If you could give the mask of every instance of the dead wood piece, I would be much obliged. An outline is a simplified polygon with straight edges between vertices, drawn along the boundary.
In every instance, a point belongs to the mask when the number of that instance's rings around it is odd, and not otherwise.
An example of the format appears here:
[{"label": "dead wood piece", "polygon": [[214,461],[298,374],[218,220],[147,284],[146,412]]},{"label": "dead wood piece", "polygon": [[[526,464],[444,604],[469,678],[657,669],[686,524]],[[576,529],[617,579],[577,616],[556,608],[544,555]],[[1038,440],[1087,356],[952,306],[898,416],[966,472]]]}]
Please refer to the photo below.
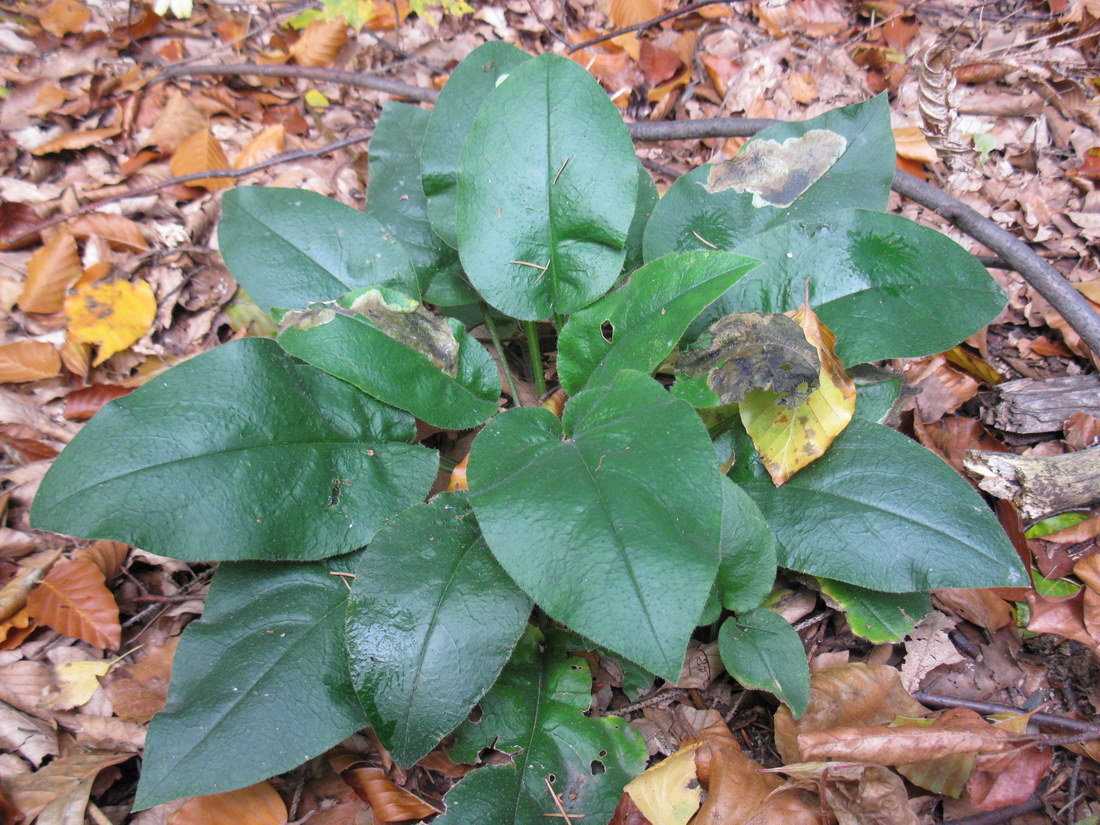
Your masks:
[{"label": "dead wood piece", "polygon": [[1075,412],[1084,412],[1093,416],[1100,416],[1100,375],[1080,375],[1076,376],[1062,376],[1040,380],[1025,378],[1007,382],[998,386],[991,392],[983,395],[983,399],[991,402],[980,411],[983,423],[1008,432],[1027,434],[1061,431],[1066,420]]},{"label": "dead wood piece", "polygon": [[977,479],[980,488],[991,495],[1011,501],[1018,509],[1022,517],[1029,520],[1070,510],[1086,508],[1100,501],[1100,446],[1081,451],[1053,456],[1021,456],[1012,454],[978,450],[968,451],[963,463],[965,469]]}]

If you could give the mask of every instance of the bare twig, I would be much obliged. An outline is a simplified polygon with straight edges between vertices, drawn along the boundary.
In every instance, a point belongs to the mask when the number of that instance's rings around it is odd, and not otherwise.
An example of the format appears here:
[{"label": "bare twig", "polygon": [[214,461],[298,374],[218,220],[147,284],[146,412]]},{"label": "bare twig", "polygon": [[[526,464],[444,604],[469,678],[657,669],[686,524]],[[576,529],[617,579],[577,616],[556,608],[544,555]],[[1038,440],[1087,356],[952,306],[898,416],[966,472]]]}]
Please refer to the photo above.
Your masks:
[{"label": "bare twig", "polygon": [[96,211],[106,205],[131,198],[155,193],[171,186],[209,178],[230,178],[237,179],[268,168],[293,161],[321,156],[369,140],[371,133],[342,139],[316,148],[295,151],[281,154],[241,169],[232,169],[205,171],[174,177],[146,186],[137,188],[88,204],[73,211],[50,218],[31,230],[14,237],[3,239],[4,243],[11,244],[18,243],[48,228],[84,214]]},{"label": "bare twig", "polygon": [[[966,708],[982,714],[992,714],[1004,712],[1025,713],[1023,709],[1008,704],[952,697],[925,691],[917,691],[913,696],[923,704],[938,708]],[[1037,724],[1085,733],[1089,733],[1100,736],[1100,725],[1063,716],[1038,712],[1031,715],[1030,720]]]},{"label": "bare twig", "polygon": [[967,817],[943,821],[942,825],[998,825],[1021,815],[1043,808],[1043,803],[1036,795],[1022,803],[1012,806],[1004,807]]},{"label": "bare twig", "polygon": [[571,54],[580,50],[606,41],[627,33],[635,31],[640,32],[673,18],[691,13],[703,7],[729,1],[727,0],[699,0],[686,6],[676,9],[643,22],[617,29],[613,31],[570,46],[567,52]]}]

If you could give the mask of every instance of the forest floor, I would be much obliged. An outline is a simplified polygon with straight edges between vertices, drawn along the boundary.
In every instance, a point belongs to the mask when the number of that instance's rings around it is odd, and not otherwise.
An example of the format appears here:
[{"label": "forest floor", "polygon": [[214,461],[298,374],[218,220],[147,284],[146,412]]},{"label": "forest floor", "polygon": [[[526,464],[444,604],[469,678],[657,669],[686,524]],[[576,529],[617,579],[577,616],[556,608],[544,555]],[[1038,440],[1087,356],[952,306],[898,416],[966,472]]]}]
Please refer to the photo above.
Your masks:
[{"label": "forest floor", "polygon": [[[183,360],[255,329],[217,250],[218,192],[239,184],[299,187],[362,207],[369,168],[365,138],[391,94],[340,83],[332,72],[356,72],[438,90],[458,61],[483,42],[502,39],[533,53],[568,53],[602,83],[629,121],[739,117],[802,120],[883,92],[889,96],[899,166],[941,188],[1024,240],[1092,300],[1100,302],[1100,87],[1100,4],[1092,0],[718,2],[577,50],[571,46],[676,9],[674,0],[508,0],[475,3],[471,14],[410,15],[405,0],[378,0],[361,29],[339,24],[300,30],[287,24],[311,4],[198,2],[189,18],[158,17],[149,6],[120,0],[0,3],[0,384],[0,585],[55,552],[96,566],[107,584],[93,598],[117,612],[120,636],[99,625],[60,632],[45,607],[33,619],[21,603],[0,601],[0,772],[11,799],[0,796],[0,825],[40,816],[40,821],[161,824],[177,814],[181,801],[130,815],[147,723],[165,699],[177,636],[202,613],[209,566],[181,563],[118,544],[77,541],[29,529],[29,511],[39,482],[59,451],[100,407]],[[896,667],[909,691],[1002,704],[1077,720],[1100,719],[1100,508],[1040,538],[1025,538],[1018,516],[1002,507],[1003,522],[1042,579],[1042,592],[937,591],[935,612],[901,643],[874,644],[854,634],[843,616],[807,583],[792,576],[777,610],[800,631],[813,671],[853,662]],[[957,467],[970,447],[1046,457],[1086,449],[1100,440],[1100,392],[1093,387],[1054,430],[1015,433],[996,414],[1002,381],[1096,375],[1098,361],[1064,319],[1014,271],[992,269],[1010,299],[1002,315],[953,352],[894,364],[917,389],[899,426]],[[773,698],[741,688],[722,672],[712,645],[699,641],[680,684],[629,697],[608,673],[592,710],[622,714],[643,734],[654,760],[673,751],[683,737],[723,717],[748,753],[768,767],[782,763],[772,739]],[[1100,811],[1100,742],[1033,749],[1004,775],[958,798],[908,789],[917,821],[1097,823]],[[274,780],[295,817],[329,825],[371,822],[370,804],[329,767]],[[952,134],[964,141],[964,164],[950,170],[922,131],[920,96],[926,58],[938,46],[949,47],[958,103]],[[663,191],[679,173],[735,155],[744,138],[639,143],[638,150]],[[406,773],[391,764],[367,735],[345,745],[435,805],[460,772],[442,758]],[[272,78],[237,71],[188,77],[188,66],[243,63],[315,67],[314,79]],[[894,194],[890,209],[945,232],[975,254],[991,253],[941,217]],[[117,285],[106,321],[65,297],[99,280]],[[84,688],[58,673],[67,662],[107,662],[121,653],[130,656]],[[49,772],[47,767],[86,748],[111,755],[91,769]],[[176,177],[229,169],[187,186]],[[850,822],[892,821],[866,809]],[[530,401],[533,383],[527,374],[517,402]],[[334,152],[324,146],[363,135]]]}]

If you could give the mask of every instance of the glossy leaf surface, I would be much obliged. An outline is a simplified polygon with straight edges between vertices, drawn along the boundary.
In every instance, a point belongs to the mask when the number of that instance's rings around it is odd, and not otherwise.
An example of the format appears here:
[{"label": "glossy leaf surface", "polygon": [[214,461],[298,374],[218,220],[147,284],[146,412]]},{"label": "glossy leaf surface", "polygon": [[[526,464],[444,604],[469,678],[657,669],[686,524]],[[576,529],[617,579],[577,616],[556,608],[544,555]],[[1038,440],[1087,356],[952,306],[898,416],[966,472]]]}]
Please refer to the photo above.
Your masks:
[{"label": "glossy leaf surface", "polygon": [[442,737],[456,728],[493,684],[523,632],[532,606],[530,600],[508,577],[486,547],[464,494],[446,494],[407,510],[384,527],[351,570],[356,574],[348,607],[347,646],[353,683],[377,734],[399,765],[410,766],[432,749]]},{"label": "glossy leaf surface", "polygon": [[777,561],[775,538],[759,509],[748,495],[727,477],[723,477],[722,490],[723,511],[722,516],[721,559],[715,585],[723,607],[736,612],[748,611],[760,605],[771,591],[775,581]]},{"label": "glossy leaf surface", "polygon": [[609,385],[580,393],[567,404],[561,422],[545,408],[512,409],[492,420],[473,443],[468,470],[471,499],[489,547],[510,575],[548,614],[592,640],[673,681],[678,678],[688,638],[708,596],[717,569],[722,510],[721,489],[712,445],[702,424],[689,405],[668,395],[659,383],[639,372],[622,371]]},{"label": "glossy leaf surface", "polygon": [[[584,387],[606,384],[623,368],[651,372],[668,356],[694,318],[749,270],[756,262],[729,253],[713,252],[695,252],[666,256],[633,273],[627,283],[590,306],[571,315],[558,340],[558,368],[563,387],[574,395]],[[604,323],[611,326],[611,341],[605,336]]]},{"label": "glossy leaf surface", "polygon": [[804,712],[809,701],[810,676],[806,655],[800,638],[791,625],[777,613],[766,608],[759,608],[728,619],[721,627],[718,638],[719,652],[727,671],[745,687],[769,691],[789,706],[796,718]]},{"label": "glossy leaf surface", "polygon": [[[887,100],[883,94],[866,102],[836,109],[807,121],[777,124],[759,133],[742,148],[741,155],[751,151],[753,144],[768,143],[789,151],[810,132],[831,132],[844,138],[844,150],[833,164],[809,170],[806,160],[793,155],[770,167],[779,171],[784,183],[809,175],[813,181],[789,206],[775,206],[762,201],[758,192],[729,189],[712,193],[708,191],[708,179],[714,167],[705,164],[683,176],[670,187],[654,210],[645,233],[644,250],[647,262],[671,252],[710,248],[731,251],[765,230],[791,220],[813,220],[851,206],[884,211],[894,174],[895,153]],[[748,311],[753,307],[740,307],[733,311]]]},{"label": "glossy leaf surface", "polygon": [[948,237],[903,217],[858,209],[846,209],[818,224],[791,223],[772,229],[738,247],[738,252],[762,260],[763,264],[732,287],[707,314],[718,316],[730,311],[786,312],[802,305],[808,278],[810,305],[837,337],[837,354],[848,366],[888,358],[922,356],[947,350],[995,318],[1007,302],[1004,292],[976,259]]},{"label": "glossy leaf surface", "polygon": [[236,187],[222,196],[223,215],[218,227],[218,245],[233,276],[260,308],[269,313],[273,308],[302,309],[312,302],[330,300],[356,289],[383,284],[415,289],[416,280],[406,251],[389,230],[371,216],[308,190],[261,187]]},{"label": "glossy leaf surface", "polygon": [[122,541],[162,555],[197,561],[258,558],[304,561],[343,553],[368,543],[382,522],[424,498],[438,468],[434,452],[405,442],[415,435],[411,417],[362,394],[356,389],[286,355],[273,340],[248,338],[221,346],[185,362],[128,395],[107,404],[58,457],[39,489],[32,513],[34,527],[77,536]]},{"label": "glossy leaf surface", "polygon": [[885,593],[829,579],[818,578],[822,592],[835,606],[844,611],[852,631],[875,644],[900,641],[933,609],[929,593]]},{"label": "glossy leaf surface", "polygon": [[369,147],[370,173],[365,211],[393,234],[406,249],[425,299],[435,304],[450,305],[468,303],[477,299],[463,279],[457,253],[432,230],[428,215],[428,203],[422,186],[420,151],[431,115],[429,111],[405,103],[389,102],[384,107]]},{"label": "glossy leaf surface", "polygon": [[[412,310],[418,302],[401,302],[401,298],[375,294],[350,294],[335,304],[283,319],[285,323],[294,322],[280,334],[278,341],[288,352],[386,402],[411,413],[436,427],[460,429],[477,426],[496,412],[500,391],[500,378],[489,352],[466,332],[460,321],[437,318],[431,342],[418,330],[411,334],[422,339],[417,347],[407,333],[409,325],[398,316],[426,318],[427,310]],[[448,354],[440,358],[431,351],[442,338],[448,338]],[[369,316],[354,308],[373,298],[377,310]]]},{"label": "glossy leaf surface", "polygon": [[628,230],[635,210],[638,174],[632,142],[619,113],[597,81],[577,63],[546,53],[521,65],[488,97],[477,116],[460,159],[457,195],[457,222],[461,260],[473,285],[491,305],[516,318],[534,320],[574,311],[592,302],[615,283],[623,264]]},{"label": "glossy leaf surface", "polygon": [[638,167],[638,187],[636,196],[635,209],[628,231],[624,264],[624,271],[629,274],[644,264],[643,243],[645,229],[660,196],[653,178],[647,169],[639,162]]},{"label": "glossy leaf surface", "polygon": [[456,193],[459,158],[481,105],[502,80],[516,68],[531,59],[531,55],[509,44],[499,41],[490,41],[473,50],[456,68],[441,91],[433,109],[424,137],[421,154],[423,190],[427,198],[427,210],[433,230],[451,247],[458,248],[456,221]]},{"label": "glossy leaf surface", "polygon": [[513,755],[513,764],[485,766],[463,779],[446,797],[447,813],[437,821],[442,825],[530,825],[558,812],[547,786],[547,779],[568,813],[582,814],[585,821],[606,822],[614,811],[624,785],[644,768],[647,750],[639,735],[617,717],[589,718],[583,714],[590,706],[592,678],[587,661],[579,657],[567,657],[563,637],[553,632],[543,653],[538,649],[543,635],[530,627],[494,687],[479,704],[482,712],[479,722],[463,724],[450,755],[455,761],[476,762],[480,750],[488,745]]},{"label": "glossy leaf surface", "polygon": [[751,451],[740,452],[731,476],[757,503],[779,541],[779,564],[785,567],[886,592],[906,593],[943,587],[1022,586],[1027,578],[1003,529],[980,497],[952,468],[925,448],[889,428],[855,417],[826,454],[782,486],[776,489]]},{"label": "glossy leaf surface", "polygon": [[349,590],[333,572],[350,572],[352,557],[312,563],[233,563],[220,566],[206,601],[204,617],[188,626],[177,650],[167,705],[151,722],[135,806],[138,810],[181,797],[232,790],[291,769],[324,751],[369,723],[352,688],[343,647],[344,619]]}]

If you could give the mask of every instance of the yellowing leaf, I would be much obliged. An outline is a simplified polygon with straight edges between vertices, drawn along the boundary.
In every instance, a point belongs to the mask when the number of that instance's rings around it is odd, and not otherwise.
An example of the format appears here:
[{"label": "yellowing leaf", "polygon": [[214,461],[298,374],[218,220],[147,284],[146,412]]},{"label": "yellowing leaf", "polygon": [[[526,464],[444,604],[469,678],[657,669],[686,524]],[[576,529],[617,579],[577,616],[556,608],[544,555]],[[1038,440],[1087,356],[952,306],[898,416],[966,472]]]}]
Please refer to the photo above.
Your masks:
[{"label": "yellowing leaf", "polygon": [[[176,150],[170,163],[170,170],[173,175],[180,176],[202,172],[228,169],[230,164],[220,144],[208,129],[203,129],[189,136]],[[211,191],[217,191],[232,184],[232,178],[213,177],[190,181],[188,185],[201,187]]]},{"label": "yellowing leaf", "polygon": [[65,312],[69,322],[68,329],[70,338],[75,342],[98,345],[98,351],[93,364],[98,365],[114,354],[127,348],[140,339],[149,329],[156,315],[156,301],[151,287],[144,280],[138,279],[133,282],[121,281],[103,281],[80,286],[65,301]]},{"label": "yellowing leaf", "polygon": [[322,93],[315,89],[310,89],[305,93],[304,100],[306,105],[312,108],[327,108],[330,104],[329,99]]},{"label": "yellowing leaf", "polygon": [[90,147],[121,133],[120,127],[115,126],[74,132],[61,135],[33,149],[31,153],[38,156],[70,150],[77,150]]},{"label": "yellowing leaf", "polygon": [[39,707],[46,710],[63,711],[79,707],[87,703],[101,686],[97,678],[106,674],[117,660],[70,661],[60,664],[56,669],[55,674],[59,689],[55,692],[49,694],[39,703]]},{"label": "yellowing leaf", "polygon": [[853,417],[856,400],[856,389],[835,352],[836,337],[805,303],[800,309],[789,314],[802,328],[809,343],[817,349],[821,362],[820,385],[800,405],[792,409],[777,404],[775,394],[758,390],[749,393],[740,406],[741,419],[775,485],[781,485],[797,472],[821,456]]},{"label": "yellowing leaf", "polygon": [[62,307],[66,290],[81,276],[81,265],[74,236],[67,230],[62,230],[32,255],[28,265],[28,273],[22,292],[17,300],[18,305],[26,312],[47,314],[59,311]]},{"label": "yellowing leaf", "polygon": [[702,803],[702,790],[697,776],[695,751],[699,748],[701,741],[683,747],[667,758],[648,769],[625,786],[624,791],[628,793],[637,807],[653,825],[687,825]]},{"label": "yellowing leaf", "polygon": [[285,147],[286,127],[282,124],[274,124],[265,128],[248,143],[234,161],[234,169],[246,168],[283,152]]},{"label": "yellowing leaf", "polygon": [[33,381],[56,376],[61,370],[61,360],[57,350],[49,343],[38,341],[23,340],[0,345],[0,383],[11,383]]},{"label": "yellowing leaf", "polygon": [[330,67],[347,41],[347,23],[342,17],[331,21],[315,19],[306,27],[298,41],[290,47],[290,54],[300,66]]},{"label": "yellowing leaf", "polygon": [[70,229],[75,237],[84,238],[95,236],[105,239],[112,248],[142,252],[149,251],[149,246],[137,223],[121,215],[106,213],[93,213],[83,216],[73,223]]},{"label": "yellowing leaf", "polygon": [[76,0],[56,0],[47,5],[39,15],[39,21],[43,28],[58,37],[71,33],[80,33],[88,22],[90,18],[90,13],[84,5]]}]

